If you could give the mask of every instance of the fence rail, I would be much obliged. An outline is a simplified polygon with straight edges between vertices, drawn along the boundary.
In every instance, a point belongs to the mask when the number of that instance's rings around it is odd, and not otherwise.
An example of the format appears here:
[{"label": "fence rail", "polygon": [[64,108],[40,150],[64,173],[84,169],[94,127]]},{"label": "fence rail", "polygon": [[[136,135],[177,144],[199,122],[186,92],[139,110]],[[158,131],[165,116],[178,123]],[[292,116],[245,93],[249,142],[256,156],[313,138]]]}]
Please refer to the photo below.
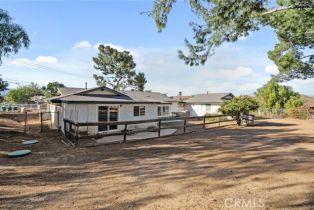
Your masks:
[{"label": "fence rail", "polygon": [[32,104],[25,104],[7,103],[0,103],[0,112],[18,112],[23,110],[34,111],[46,110],[47,109],[47,105],[46,103]]},{"label": "fence rail", "polygon": [[[149,123],[157,123],[157,127],[153,128],[157,133],[157,137],[156,138],[161,137],[161,130],[166,129],[183,129],[183,133],[187,133],[187,128],[193,127],[200,126],[204,129],[206,128],[206,125],[221,123],[234,121],[232,118],[228,120],[229,115],[210,115],[212,116],[182,117],[172,117],[153,119],[145,120],[127,121],[105,122],[78,122],[68,119],[64,119],[64,134],[66,138],[70,141],[72,145],[77,146],[79,143],[79,139],[84,138],[89,138],[98,137],[96,138],[118,135],[123,135],[123,142],[127,142],[127,136],[136,133],[144,132],[148,132],[153,129],[150,127],[135,130],[131,132],[128,130],[128,126],[131,125]],[[111,126],[113,125],[119,126],[124,126],[123,129],[113,132],[104,133],[102,134],[88,135],[88,133],[85,135],[80,132],[80,127],[97,126]],[[174,123],[177,122],[183,122],[183,125],[167,126],[162,127],[162,123]],[[188,124],[188,122],[193,121],[197,120],[202,121],[202,123]],[[207,119],[218,119],[217,121],[212,121],[208,122]]]}]

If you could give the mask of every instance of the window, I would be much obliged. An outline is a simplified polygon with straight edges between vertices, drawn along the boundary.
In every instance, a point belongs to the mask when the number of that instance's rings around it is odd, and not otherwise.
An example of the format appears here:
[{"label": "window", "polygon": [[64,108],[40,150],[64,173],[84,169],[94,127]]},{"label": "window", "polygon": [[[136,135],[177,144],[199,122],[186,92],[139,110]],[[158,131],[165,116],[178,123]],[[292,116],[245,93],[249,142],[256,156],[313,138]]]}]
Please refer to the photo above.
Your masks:
[{"label": "window", "polygon": [[169,107],[167,106],[163,106],[163,115],[169,115]]},{"label": "window", "polygon": [[134,116],[145,116],[145,106],[134,106],[133,112],[134,114]]},{"label": "window", "polygon": [[162,107],[158,106],[157,115],[160,116],[162,115]]},{"label": "window", "polygon": [[157,113],[158,116],[169,115],[169,106],[158,106]]},{"label": "window", "polygon": [[[98,121],[101,122],[113,122],[118,121],[118,107],[116,106],[99,106],[98,109]],[[99,126],[98,127],[98,131],[102,131],[113,130],[118,128],[117,125],[101,125]]]}]

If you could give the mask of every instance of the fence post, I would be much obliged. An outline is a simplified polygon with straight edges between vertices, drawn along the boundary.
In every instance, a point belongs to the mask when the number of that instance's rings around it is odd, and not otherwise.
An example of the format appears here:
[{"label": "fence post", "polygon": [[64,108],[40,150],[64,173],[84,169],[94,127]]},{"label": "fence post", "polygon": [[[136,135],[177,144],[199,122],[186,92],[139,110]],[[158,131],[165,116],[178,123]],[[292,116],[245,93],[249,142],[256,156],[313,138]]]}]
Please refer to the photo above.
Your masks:
[{"label": "fence post", "polygon": [[60,129],[60,125],[59,118],[60,120],[59,111],[55,112],[57,113],[57,130],[59,133]]},{"label": "fence post", "polygon": [[222,118],[218,117],[218,126],[220,126],[220,123],[221,119]]},{"label": "fence post", "polygon": [[203,129],[205,129],[205,125],[206,117],[204,115],[203,122]]},{"label": "fence post", "polygon": [[66,120],[64,118],[63,122],[64,120],[63,126],[64,124],[64,134],[66,134]]},{"label": "fence post", "polygon": [[123,142],[126,142],[127,134],[127,123],[125,123],[124,128],[124,135]]},{"label": "fence post", "polygon": [[185,116],[184,121],[184,133],[186,133],[186,129],[187,119]]},{"label": "fence post", "polygon": [[26,134],[27,128],[27,112],[24,112],[24,131]]},{"label": "fence post", "polygon": [[161,119],[159,119],[158,124],[158,137],[160,137],[161,129]]},{"label": "fence post", "polygon": [[43,132],[43,112],[40,112],[40,120],[41,132]]},{"label": "fence post", "polygon": [[[51,125],[50,129],[52,129],[53,125],[52,124],[52,112],[49,112],[50,116],[50,127]],[[46,113],[47,113],[47,112],[46,111]]]},{"label": "fence post", "polygon": [[307,120],[311,119],[309,117],[309,109],[307,109]]},{"label": "fence post", "polygon": [[77,146],[79,141],[79,125],[76,125],[75,132],[75,146]]}]

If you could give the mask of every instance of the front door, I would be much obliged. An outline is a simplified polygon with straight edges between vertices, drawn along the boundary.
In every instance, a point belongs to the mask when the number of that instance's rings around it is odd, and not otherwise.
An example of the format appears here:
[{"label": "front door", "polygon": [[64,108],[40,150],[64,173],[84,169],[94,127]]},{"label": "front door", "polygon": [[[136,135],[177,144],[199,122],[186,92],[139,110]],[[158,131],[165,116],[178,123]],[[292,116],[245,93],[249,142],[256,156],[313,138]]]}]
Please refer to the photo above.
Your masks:
[{"label": "front door", "polygon": [[[116,106],[99,106],[98,109],[98,121],[101,122],[113,122],[118,121],[118,107]],[[98,131],[105,131],[117,129],[117,125],[100,125],[102,126],[98,126]]]}]

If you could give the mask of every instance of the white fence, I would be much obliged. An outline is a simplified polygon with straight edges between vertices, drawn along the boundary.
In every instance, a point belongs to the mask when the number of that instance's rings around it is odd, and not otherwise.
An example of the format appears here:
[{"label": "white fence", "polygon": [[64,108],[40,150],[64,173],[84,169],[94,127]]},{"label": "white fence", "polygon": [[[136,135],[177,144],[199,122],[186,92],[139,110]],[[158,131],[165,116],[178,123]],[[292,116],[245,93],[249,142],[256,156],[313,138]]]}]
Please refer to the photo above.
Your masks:
[{"label": "white fence", "polygon": [[15,104],[7,103],[4,103],[0,104],[0,112],[21,112],[28,111],[32,112],[35,111],[46,110],[47,108],[47,104]]}]

